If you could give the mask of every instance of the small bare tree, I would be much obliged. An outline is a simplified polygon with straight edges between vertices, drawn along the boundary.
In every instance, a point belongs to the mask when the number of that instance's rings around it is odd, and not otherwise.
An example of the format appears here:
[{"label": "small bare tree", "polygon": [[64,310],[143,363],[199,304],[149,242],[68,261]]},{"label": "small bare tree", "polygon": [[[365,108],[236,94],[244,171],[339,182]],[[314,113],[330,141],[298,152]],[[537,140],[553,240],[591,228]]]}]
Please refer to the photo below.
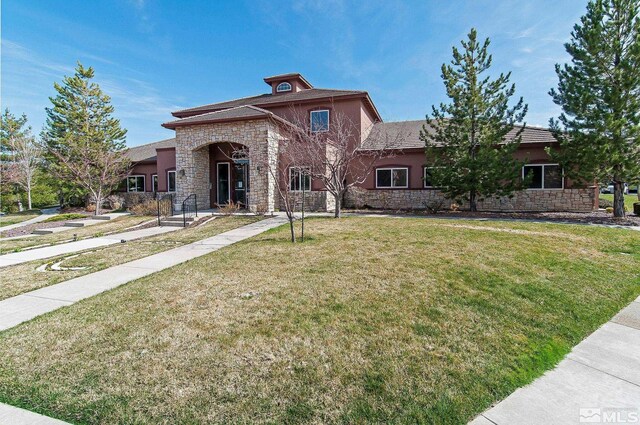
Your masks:
[{"label": "small bare tree", "polygon": [[0,120],[0,133],[2,137],[2,149],[3,153],[2,170],[3,183],[12,183],[17,185],[23,189],[27,195],[28,210],[32,209],[32,203],[31,192],[35,177],[36,172],[42,161],[42,152],[34,137],[31,133],[31,127],[26,127],[27,118],[24,114],[20,119],[12,115],[7,108],[4,112]]},{"label": "small bare tree", "polygon": [[311,177],[320,181],[328,192],[335,198],[335,218],[341,217],[342,201],[350,188],[362,184],[371,173],[377,160],[387,157],[395,156],[399,151],[406,136],[402,131],[390,134],[378,126],[373,125],[369,128],[360,128],[360,124],[355,122],[342,112],[333,112],[328,123],[310,122],[308,118],[295,113],[288,137],[296,142],[296,162],[309,167]]},{"label": "small bare tree", "polygon": [[[295,185],[294,180],[290,178],[289,170],[295,170],[300,169],[298,160],[299,161],[293,141],[292,140],[274,140],[278,147],[278,157],[269,159],[255,155],[252,151],[244,147],[240,147],[232,151],[231,155],[224,154],[231,159],[240,158],[244,158],[249,159],[251,164],[268,173],[275,182],[275,190],[279,200],[280,209],[285,212],[290,226],[290,238],[292,243],[296,242],[294,221],[295,223],[295,212],[298,195],[298,189]],[[302,178],[310,178],[308,174],[303,173]]]}]

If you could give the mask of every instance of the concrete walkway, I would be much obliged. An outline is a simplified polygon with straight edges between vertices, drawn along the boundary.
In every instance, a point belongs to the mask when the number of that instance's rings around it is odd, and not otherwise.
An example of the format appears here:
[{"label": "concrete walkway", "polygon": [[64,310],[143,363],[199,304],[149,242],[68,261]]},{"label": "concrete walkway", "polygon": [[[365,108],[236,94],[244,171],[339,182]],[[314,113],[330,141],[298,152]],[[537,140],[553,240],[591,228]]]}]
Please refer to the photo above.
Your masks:
[{"label": "concrete walkway", "polygon": [[279,217],[274,217],[240,227],[203,240],[172,249],[140,259],[106,269],[0,301],[0,331],[8,329],[43,314],[74,303],[140,278],[207,254],[239,241],[255,236],[265,231],[286,223],[286,219]]},{"label": "concrete walkway", "polygon": [[68,221],[60,226],[33,230],[32,235],[44,235],[68,231],[74,228],[86,227],[99,224],[103,224],[107,221],[130,215],[130,213],[109,213],[96,216],[88,216],[85,218],[75,221]]},{"label": "concrete walkway", "polygon": [[566,425],[584,423],[640,423],[640,296],[636,300],[575,347],[558,366],[530,384],[517,390],[505,399],[473,420],[471,425],[509,425],[513,424],[544,425]]},{"label": "concrete walkway", "polygon": [[27,410],[0,403],[0,424],[23,425],[67,425],[67,422],[65,422],[35,413]]},{"label": "concrete walkway", "polygon": [[0,227],[0,232],[2,232],[16,228],[44,221],[54,215],[59,211],[59,207],[53,207],[55,208],[42,209],[40,215],[31,219],[10,225]]},{"label": "concrete walkway", "polygon": [[91,238],[39,248],[1,255],[0,256],[0,268],[14,265],[36,260],[48,258],[111,245],[119,243],[123,240],[128,241],[170,232],[179,229],[178,227],[153,227],[114,234],[95,238]]}]

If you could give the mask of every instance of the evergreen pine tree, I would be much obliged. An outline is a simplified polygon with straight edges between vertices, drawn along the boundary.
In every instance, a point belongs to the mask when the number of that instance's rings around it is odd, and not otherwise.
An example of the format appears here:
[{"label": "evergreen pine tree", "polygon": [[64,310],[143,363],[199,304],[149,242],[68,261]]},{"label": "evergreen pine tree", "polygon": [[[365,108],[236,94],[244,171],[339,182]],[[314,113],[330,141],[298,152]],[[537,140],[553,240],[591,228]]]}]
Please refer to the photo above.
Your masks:
[{"label": "evergreen pine tree", "polygon": [[560,142],[561,149],[557,152],[549,152],[564,166],[566,175],[578,181],[590,183],[596,180],[605,183],[614,182],[614,217],[625,216],[623,191],[625,182],[637,184],[640,174],[640,0],[598,0],[589,2],[586,13],[574,27],[570,42],[564,45],[571,58],[571,63],[555,67],[559,82],[557,90],[552,89],[550,93],[555,103],[561,106],[563,111],[558,120],[550,120]]},{"label": "evergreen pine tree", "polygon": [[522,98],[513,106],[509,108],[509,101],[515,91],[515,85],[509,85],[510,73],[499,75],[495,80],[486,75],[491,66],[492,56],[488,53],[489,39],[480,44],[477,40],[477,31],[471,28],[467,41],[462,41],[462,52],[453,46],[453,58],[450,65],[442,64],[442,77],[451,103],[432,107],[432,116],[427,115],[427,122],[423,127],[420,137],[426,144],[427,163],[434,165],[429,169],[433,186],[440,188],[447,198],[469,203],[471,211],[477,211],[477,202],[490,197],[509,196],[521,186],[520,173],[523,163],[514,159],[513,154],[519,147],[524,124],[509,138],[508,133],[514,129],[514,124],[523,120],[527,110]]},{"label": "evergreen pine tree", "polygon": [[62,180],[83,189],[84,193],[90,195],[92,201],[96,203],[96,215],[100,212],[101,204],[105,196],[115,189],[128,172],[130,164],[124,154],[126,130],[121,128],[119,120],[112,116],[114,109],[110,102],[109,96],[105,95],[97,84],[90,81],[94,76],[94,71],[91,67],[87,68],[78,63],[75,74],[64,78],[63,84],[54,83],[54,87],[58,94],[50,99],[54,107],[46,109],[47,119],[42,138],[48,154],[48,164],[50,171]]}]

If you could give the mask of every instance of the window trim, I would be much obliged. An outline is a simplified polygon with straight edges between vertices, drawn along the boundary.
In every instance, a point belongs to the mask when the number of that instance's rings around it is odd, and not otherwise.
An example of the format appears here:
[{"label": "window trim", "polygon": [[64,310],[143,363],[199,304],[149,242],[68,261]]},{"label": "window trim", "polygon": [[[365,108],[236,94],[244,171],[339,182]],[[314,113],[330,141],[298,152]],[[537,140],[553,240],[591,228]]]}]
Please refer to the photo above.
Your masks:
[{"label": "window trim", "polygon": [[[176,193],[177,189],[177,175],[176,170],[168,170],[167,173],[167,193]],[[173,191],[170,190],[169,179],[169,175],[170,173],[174,173],[175,177],[174,178],[174,185],[176,186]]]},{"label": "window trim", "polygon": [[[542,166],[542,188],[525,188],[525,190],[565,190],[565,179],[564,168],[558,163],[529,163],[523,165],[521,172],[521,177],[524,182],[525,176],[525,167],[538,166]],[[561,168],[561,180],[562,186],[559,188],[545,188],[545,175],[544,168],[547,166],[557,166]]]},{"label": "window trim", "polygon": [[[305,189],[304,192],[308,192],[312,190],[312,180],[310,170],[311,172],[311,166],[290,166],[288,170],[289,186],[291,186],[292,176],[292,171],[296,170],[305,169],[310,171],[308,175],[309,179],[309,190]],[[303,188],[302,183],[302,177],[305,175],[301,173],[298,176],[299,183],[299,187]],[[293,189],[289,187],[290,192],[303,192],[302,189]]]},{"label": "window trim", "polygon": [[[136,193],[142,193],[146,192],[146,175],[142,174],[138,174],[136,175],[131,175],[127,176],[127,192]],[[133,177],[137,178],[142,176],[143,180],[142,191],[135,190],[135,191],[130,190],[129,179]]]},{"label": "window trim", "polygon": [[[313,133],[320,133],[327,132],[329,131],[330,123],[330,110],[328,109],[315,109],[310,111],[309,110],[310,124],[310,131]],[[314,113],[318,113],[320,112],[326,112],[327,114],[327,128],[323,130],[313,130],[313,121],[312,116]]]},{"label": "window trim", "polygon": [[[395,167],[381,167],[375,169],[375,183],[376,189],[409,189],[409,182],[410,178],[409,171],[409,167],[402,167],[399,166]],[[393,170],[406,170],[406,185],[402,186],[394,186],[393,179]],[[391,186],[380,186],[378,183],[378,171],[383,171],[386,170],[391,170]]]},{"label": "window trim", "polygon": [[[288,92],[292,91],[293,87],[292,86],[289,82],[285,81],[281,82],[276,86],[276,91],[277,93],[284,92]],[[286,89],[280,88],[284,85],[286,85],[289,87]]]},{"label": "window trim", "polygon": [[155,173],[151,175],[152,185],[152,192],[155,193],[159,192],[159,187],[158,174],[155,174]]}]

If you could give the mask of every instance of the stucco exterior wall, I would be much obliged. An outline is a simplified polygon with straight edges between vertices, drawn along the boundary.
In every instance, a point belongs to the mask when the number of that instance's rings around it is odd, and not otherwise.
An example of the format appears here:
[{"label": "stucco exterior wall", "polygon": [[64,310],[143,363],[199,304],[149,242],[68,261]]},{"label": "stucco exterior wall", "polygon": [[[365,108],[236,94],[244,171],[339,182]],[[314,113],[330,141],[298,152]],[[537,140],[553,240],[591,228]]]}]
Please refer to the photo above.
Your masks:
[{"label": "stucco exterior wall", "polygon": [[[493,198],[478,202],[478,210],[483,211],[502,211],[506,212],[525,211],[533,212],[552,211],[590,212],[597,208],[597,188],[567,189],[527,190],[516,192],[512,198]],[[444,209],[448,209],[454,201],[445,198],[440,190],[430,189],[376,189],[368,190],[360,188],[352,188],[345,198],[345,207],[350,208],[367,208],[397,210],[426,209],[429,205],[441,203]],[[468,205],[461,204],[459,208],[466,209]]]}]

